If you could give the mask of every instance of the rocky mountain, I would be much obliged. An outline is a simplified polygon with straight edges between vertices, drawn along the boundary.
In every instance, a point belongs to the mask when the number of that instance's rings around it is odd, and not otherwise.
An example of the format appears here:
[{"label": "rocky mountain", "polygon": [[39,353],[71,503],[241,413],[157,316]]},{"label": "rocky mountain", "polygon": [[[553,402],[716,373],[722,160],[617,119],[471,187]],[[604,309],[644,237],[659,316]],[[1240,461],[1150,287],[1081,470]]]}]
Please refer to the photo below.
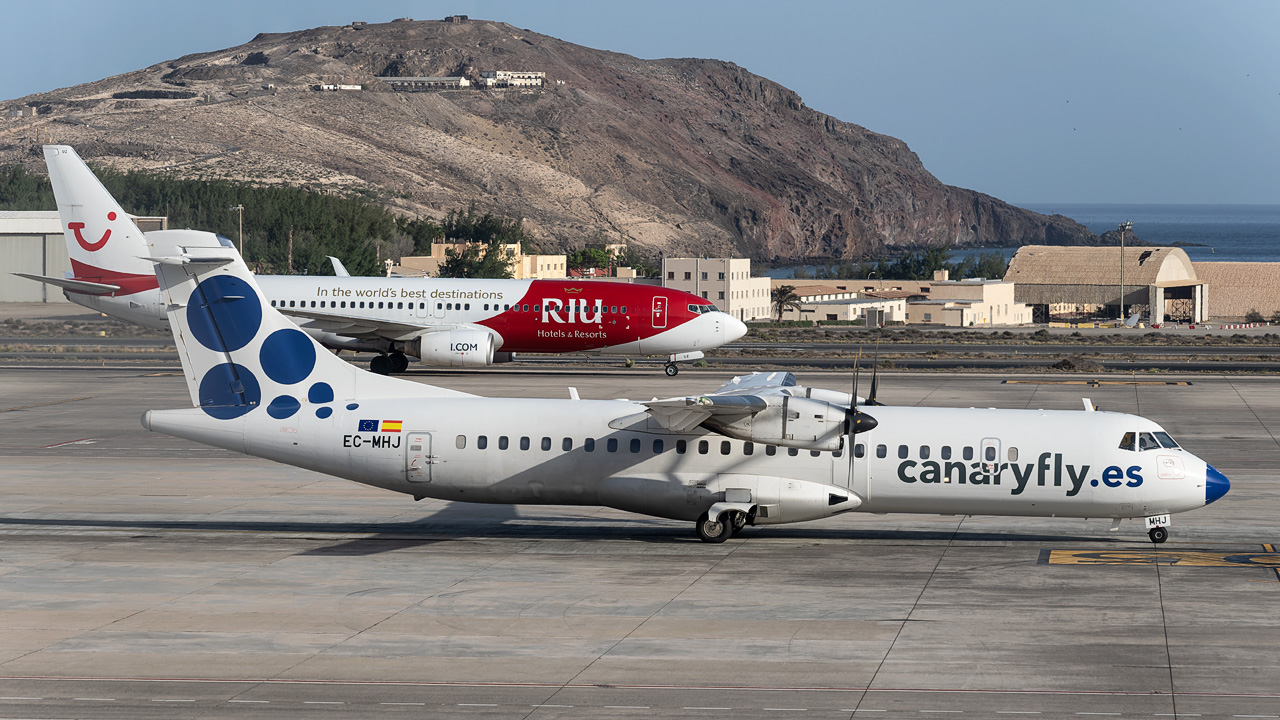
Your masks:
[{"label": "rocky mountain", "polygon": [[[889,247],[1097,243],[1099,238],[1069,218],[1032,213],[978,192],[944,185],[931,175],[904,142],[807,108],[796,93],[731,63],[697,59],[649,60],[583,47],[498,22],[402,21],[260,35],[239,47],[188,56],[99,81],[0,103],[0,163],[23,162],[33,171],[44,171],[37,144],[52,141],[74,145],[89,162],[193,178],[228,178],[369,194],[407,212],[437,216],[475,201],[480,209],[524,218],[528,230],[548,248],[574,248],[592,239],[626,240],[653,253],[740,254],[763,260],[856,257]],[[463,76],[474,82],[489,70],[545,72],[544,89],[469,89],[399,92],[377,77]],[[362,90],[318,91],[321,85],[362,85]]]}]

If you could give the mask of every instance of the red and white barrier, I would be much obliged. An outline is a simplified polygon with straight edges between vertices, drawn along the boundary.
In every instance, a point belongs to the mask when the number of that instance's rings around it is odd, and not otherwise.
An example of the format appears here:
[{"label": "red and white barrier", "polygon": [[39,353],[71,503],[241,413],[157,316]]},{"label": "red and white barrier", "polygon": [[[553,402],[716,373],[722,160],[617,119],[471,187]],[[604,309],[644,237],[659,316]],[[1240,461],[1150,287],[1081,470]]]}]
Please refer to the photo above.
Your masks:
[{"label": "red and white barrier", "polygon": [[1219,330],[1231,329],[1241,329],[1261,327],[1268,323],[1245,323],[1243,324],[1232,324],[1220,325]]}]

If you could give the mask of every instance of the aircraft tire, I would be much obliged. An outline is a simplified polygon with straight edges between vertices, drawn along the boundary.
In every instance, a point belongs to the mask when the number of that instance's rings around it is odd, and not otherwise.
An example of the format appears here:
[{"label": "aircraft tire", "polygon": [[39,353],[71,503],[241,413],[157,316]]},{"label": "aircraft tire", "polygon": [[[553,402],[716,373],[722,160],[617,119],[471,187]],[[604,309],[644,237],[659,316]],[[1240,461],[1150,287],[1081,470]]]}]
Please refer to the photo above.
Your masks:
[{"label": "aircraft tire", "polygon": [[1167,527],[1156,527],[1149,530],[1149,537],[1152,542],[1156,544],[1164,543],[1167,539],[1169,534]]},{"label": "aircraft tire", "polygon": [[743,529],[747,524],[748,519],[746,513],[738,511],[734,511],[729,514],[733,529],[734,534]]},{"label": "aircraft tire", "polygon": [[665,374],[670,377],[675,377],[679,372],[678,366],[673,363],[669,363],[665,365],[664,370]]},{"label": "aircraft tire", "polygon": [[369,366],[371,372],[382,375],[388,375],[391,371],[391,362],[387,355],[378,355],[371,359]]},{"label": "aircraft tire", "polygon": [[707,543],[723,543],[733,535],[733,523],[722,520],[712,521],[705,511],[696,522],[696,531],[701,541]]},{"label": "aircraft tire", "polygon": [[392,353],[388,356],[390,364],[390,372],[395,373],[403,373],[409,367],[409,361],[406,355],[401,352],[397,351]]}]

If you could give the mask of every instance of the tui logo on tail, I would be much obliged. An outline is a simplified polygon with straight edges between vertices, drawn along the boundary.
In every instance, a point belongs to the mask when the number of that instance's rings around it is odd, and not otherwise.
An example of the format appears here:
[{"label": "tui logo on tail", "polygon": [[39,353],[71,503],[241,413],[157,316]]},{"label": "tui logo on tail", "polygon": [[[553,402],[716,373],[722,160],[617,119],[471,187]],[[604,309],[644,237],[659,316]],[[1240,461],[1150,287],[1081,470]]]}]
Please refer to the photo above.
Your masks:
[{"label": "tui logo on tail", "polygon": [[[87,226],[82,222],[69,222],[68,227],[73,233],[79,245],[88,252],[94,252],[101,249],[108,241],[111,235],[111,229],[107,228],[100,239],[95,242],[89,242],[82,236],[82,230]],[[118,215],[113,211],[107,213],[107,221],[114,222]]]}]

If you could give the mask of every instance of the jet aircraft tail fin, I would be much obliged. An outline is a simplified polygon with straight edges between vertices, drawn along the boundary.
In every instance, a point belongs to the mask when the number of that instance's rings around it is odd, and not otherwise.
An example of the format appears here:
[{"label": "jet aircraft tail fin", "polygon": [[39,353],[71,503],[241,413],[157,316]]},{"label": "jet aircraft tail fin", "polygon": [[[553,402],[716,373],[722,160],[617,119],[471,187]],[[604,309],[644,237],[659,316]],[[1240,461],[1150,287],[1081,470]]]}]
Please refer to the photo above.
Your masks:
[{"label": "jet aircraft tail fin", "polygon": [[156,281],[151,264],[142,257],[147,253],[144,236],[129,214],[125,212],[73,149],[63,145],[46,145],[43,149],[75,279],[90,282],[120,286],[119,294],[128,294],[156,288]]},{"label": "jet aircraft tail fin", "polygon": [[146,237],[168,319],[181,359],[193,404],[213,418],[230,419],[253,413],[283,420],[305,412],[323,419],[334,413],[334,404],[360,397],[432,397],[464,395],[454,391],[366,372],[333,355],[272,307],[264,298],[254,278],[230,241],[212,233],[188,230],[149,232]]}]

